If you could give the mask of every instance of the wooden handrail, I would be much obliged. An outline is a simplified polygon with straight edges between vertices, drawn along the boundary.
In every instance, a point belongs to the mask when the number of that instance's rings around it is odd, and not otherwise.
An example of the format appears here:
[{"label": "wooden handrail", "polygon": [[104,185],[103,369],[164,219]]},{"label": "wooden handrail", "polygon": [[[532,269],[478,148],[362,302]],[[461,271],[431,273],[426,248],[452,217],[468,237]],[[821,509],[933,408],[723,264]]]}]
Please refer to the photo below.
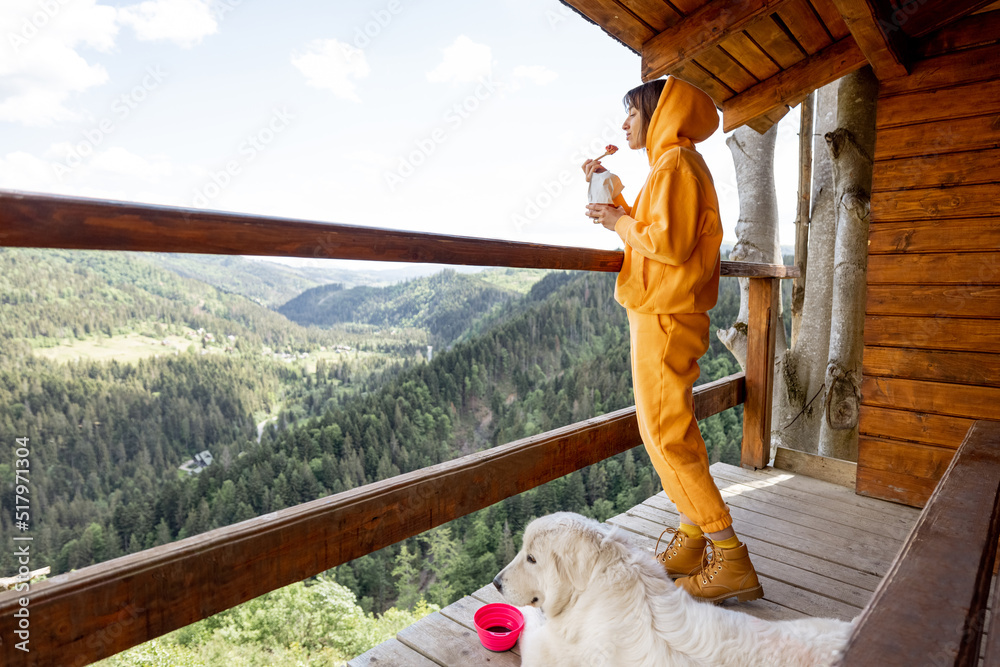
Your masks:
[{"label": "wooden handrail", "polygon": [[[342,259],[615,272],[622,266],[622,251],[580,248],[314,222],[282,218],[0,190],[0,246],[71,249],[112,250]],[[795,278],[799,275],[798,267],[722,261],[722,276]]]},{"label": "wooden handrail", "polygon": [[986,632],[986,637],[983,641],[983,665],[987,666],[1000,665],[1000,613],[996,612],[1000,609],[1000,587],[995,585],[990,606],[992,612],[989,626]]},{"label": "wooden handrail", "polygon": [[[215,530],[48,579],[30,587],[30,655],[15,650],[14,641],[20,593],[0,594],[0,664],[77,666],[96,661],[276,589],[311,576],[630,449],[641,443],[633,407]],[[701,419],[741,403],[746,398],[743,373],[694,388],[695,417]]]},{"label": "wooden handrail", "polygon": [[[846,667],[878,665],[976,666],[978,662],[987,602],[1000,533],[1000,422],[977,421],[970,430],[932,495],[891,568],[858,620],[840,664]],[[1000,631],[1000,626],[993,626],[990,631]]]}]

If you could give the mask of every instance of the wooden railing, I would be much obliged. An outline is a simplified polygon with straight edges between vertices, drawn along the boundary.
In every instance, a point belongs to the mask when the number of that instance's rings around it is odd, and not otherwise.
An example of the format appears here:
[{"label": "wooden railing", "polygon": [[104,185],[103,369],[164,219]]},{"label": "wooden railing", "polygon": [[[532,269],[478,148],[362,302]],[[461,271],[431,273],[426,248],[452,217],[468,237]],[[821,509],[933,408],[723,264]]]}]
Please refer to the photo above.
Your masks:
[{"label": "wooden railing", "polygon": [[[19,247],[249,255],[402,262],[617,272],[621,267],[623,256],[620,251],[567,247],[314,222],[282,218],[49,195],[0,191],[0,246]],[[722,261],[722,275],[763,278],[797,278],[798,267]]]},{"label": "wooden railing", "polygon": [[1000,666],[1000,586],[993,593],[991,621],[986,636],[986,646],[980,646],[986,625],[987,602],[994,573],[1000,529],[1000,422],[978,421],[972,426],[933,493],[892,566],[859,619],[840,664],[844,666],[901,666],[952,667],[978,665],[981,651],[985,651],[984,666]]},{"label": "wooden railing", "polygon": [[[0,594],[0,654],[4,665],[83,665],[100,659],[480,509],[641,444],[634,409],[630,408],[171,543],[51,578],[30,588],[30,654],[15,649],[20,594]],[[33,194],[0,192],[0,246],[290,256],[601,271],[618,271],[622,252],[561,247],[429,234]],[[753,468],[765,467],[769,455],[771,396],[779,279],[798,276],[796,267],[722,262],[722,275],[750,277],[750,311],[747,371],[694,389],[695,413],[699,420],[745,402],[742,464]]]}]

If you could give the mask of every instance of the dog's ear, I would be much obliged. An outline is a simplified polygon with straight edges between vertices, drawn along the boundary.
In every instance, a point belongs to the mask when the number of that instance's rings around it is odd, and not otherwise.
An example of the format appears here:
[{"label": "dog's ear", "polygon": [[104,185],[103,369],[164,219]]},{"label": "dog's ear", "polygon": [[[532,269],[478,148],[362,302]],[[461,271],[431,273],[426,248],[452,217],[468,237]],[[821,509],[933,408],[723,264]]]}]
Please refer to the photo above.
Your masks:
[{"label": "dog's ear", "polygon": [[586,589],[593,571],[593,551],[589,534],[574,522],[564,522],[561,531],[563,536],[572,535],[574,539],[561,539],[556,542],[561,549],[554,549],[547,555],[555,574],[546,587],[543,607],[546,617],[554,618],[565,611],[576,593],[581,592]]},{"label": "dog's ear", "polygon": [[561,580],[568,582],[578,592],[582,592],[586,587],[589,581],[591,573],[591,568],[589,562],[588,564],[579,552],[569,552],[561,554],[553,553],[552,558],[555,568]]},{"label": "dog's ear", "polygon": [[582,590],[577,586],[579,578],[574,575],[574,568],[568,558],[560,554],[552,553],[548,558],[550,566],[550,577],[543,580],[544,599],[542,605],[545,616],[550,619],[558,616],[566,610],[574,596],[575,592]]}]

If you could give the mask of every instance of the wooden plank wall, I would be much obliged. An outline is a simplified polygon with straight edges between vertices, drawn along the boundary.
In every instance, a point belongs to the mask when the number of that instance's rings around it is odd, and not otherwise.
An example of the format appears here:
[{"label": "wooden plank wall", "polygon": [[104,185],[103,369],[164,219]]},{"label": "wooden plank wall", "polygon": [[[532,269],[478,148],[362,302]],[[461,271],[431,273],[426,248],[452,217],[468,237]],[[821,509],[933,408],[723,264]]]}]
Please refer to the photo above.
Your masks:
[{"label": "wooden plank wall", "polygon": [[857,491],[863,494],[923,507],[975,419],[1000,419],[1000,42],[1000,30],[984,31],[993,21],[964,21],[923,41],[922,58],[907,77],[883,82],[879,96],[869,255]]}]

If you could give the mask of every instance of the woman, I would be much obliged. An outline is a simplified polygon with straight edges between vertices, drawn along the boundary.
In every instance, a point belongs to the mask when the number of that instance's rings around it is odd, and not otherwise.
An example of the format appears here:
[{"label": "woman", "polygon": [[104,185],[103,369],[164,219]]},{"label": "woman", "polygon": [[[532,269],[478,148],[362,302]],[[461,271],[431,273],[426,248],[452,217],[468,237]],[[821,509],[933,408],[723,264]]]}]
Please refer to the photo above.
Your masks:
[{"label": "woman", "polygon": [[[710,473],[706,448],[693,412],[692,387],[699,375],[698,360],[709,347],[709,310],[717,302],[722,231],[718,203],[711,174],[694,144],[709,138],[720,122],[713,102],[702,90],[671,76],[629,90],[623,101],[629,113],[623,125],[630,149],[646,149],[651,172],[632,207],[619,195],[612,204],[588,204],[587,213],[595,222],[618,234],[624,243],[624,261],[617,280],[615,297],[627,310],[630,329],[633,378],[637,417],[643,441],[664,488],[680,512],[680,526],[666,530],[673,535],[658,559],[678,585],[697,597],[716,602],[735,596],[742,602],[763,597],[762,589],[747,552],[732,528],[732,517]],[[599,161],[589,160],[582,166],[588,182],[593,174],[605,171]]]}]

